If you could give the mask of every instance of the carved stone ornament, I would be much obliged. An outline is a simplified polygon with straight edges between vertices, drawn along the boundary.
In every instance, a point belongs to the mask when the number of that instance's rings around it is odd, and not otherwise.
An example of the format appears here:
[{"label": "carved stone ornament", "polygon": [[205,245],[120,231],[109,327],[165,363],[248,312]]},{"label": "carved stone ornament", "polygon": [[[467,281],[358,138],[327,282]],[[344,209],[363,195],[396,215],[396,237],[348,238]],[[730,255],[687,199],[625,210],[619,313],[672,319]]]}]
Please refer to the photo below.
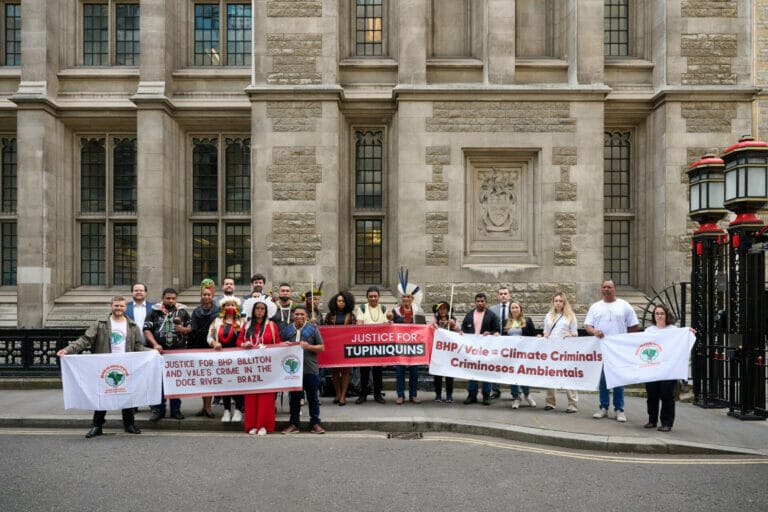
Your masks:
[{"label": "carved stone ornament", "polygon": [[504,233],[511,234],[519,230],[518,219],[514,216],[515,206],[518,201],[516,187],[520,178],[518,170],[500,170],[492,167],[490,170],[483,170],[478,172],[479,193],[478,200],[480,211],[477,226],[478,231],[487,235]]}]

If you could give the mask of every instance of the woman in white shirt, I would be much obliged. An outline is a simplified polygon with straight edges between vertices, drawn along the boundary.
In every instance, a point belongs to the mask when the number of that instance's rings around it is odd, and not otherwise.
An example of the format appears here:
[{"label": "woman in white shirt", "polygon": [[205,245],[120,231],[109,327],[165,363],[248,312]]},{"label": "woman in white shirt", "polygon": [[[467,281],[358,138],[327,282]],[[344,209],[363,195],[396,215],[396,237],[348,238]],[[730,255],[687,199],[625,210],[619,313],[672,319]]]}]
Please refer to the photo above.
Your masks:
[{"label": "woman in white shirt", "polygon": [[[657,430],[661,432],[669,432],[673,426],[675,414],[675,396],[676,380],[663,380],[645,383],[647,395],[647,409],[649,417],[648,423],[643,428],[656,428],[660,418],[662,424]],[[645,332],[656,332],[660,330],[674,327],[674,315],[665,305],[656,305],[653,311],[654,325],[647,327]],[[661,401],[661,411],[659,411],[659,401]]]},{"label": "woman in white shirt", "polygon": [[[544,320],[544,326],[543,331],[544,337],[563,338],[579,336],[578,335],[576,318],[564,292],[558,292],[553,296],[551,307]],[[568,401],[568,406],[565,413],[576,413],[578,410],[578,394],[576,390],[569,390],[565,390]],[[547,389],[545,410],[553,410],[556,405],[556,389]]]}]

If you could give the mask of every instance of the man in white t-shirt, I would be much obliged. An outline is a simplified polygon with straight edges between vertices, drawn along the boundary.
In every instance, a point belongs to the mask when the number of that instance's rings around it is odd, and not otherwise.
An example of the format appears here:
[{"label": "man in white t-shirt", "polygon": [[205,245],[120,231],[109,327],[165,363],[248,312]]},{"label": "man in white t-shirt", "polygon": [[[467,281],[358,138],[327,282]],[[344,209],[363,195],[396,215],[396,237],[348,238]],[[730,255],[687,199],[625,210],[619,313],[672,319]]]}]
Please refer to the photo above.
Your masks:
[{"label": "man in white t-shirt", "polygon": [[[142,345],[139,327],[134,321],[126,317],[125,313],[127,305],[126,299],[121,296],[114,296],[111,302],[111,314],[106,318],[99,320],[89,327],[83,335],[66,347],[57,352],[58,357],[79,353],[86,349],[90,349],[92,353],[120,353],[152,350]],[[106,411],[94,411],[92,425],[85,437],[90,438],[102,435],[102,428],[105,422]],[[142,432],[134,425],[134,408],[122,409],[123,424],[125,432],[138,435]]]},{"label": "man in white t-shirt", "polygon": [[[605,280],[601,286],[602,300],[593,304],[590,308],[585,319],[585,329],[588,334],[602,339],[607,335],[623,334],[629,332],[636,332],[640,330],[639,324],[636,314],[630,304],[623,300],[616,298],[615,283],[610,280]],[[610,403],[610,391],[607,387],[604,372],[601,372],[601,376],[599,388],[600,408],[592,417],[596,419],[605,418],[608,414],[608,410]],[[624,411],[624,387],[613,388],[613,402],[617,422],[627,422]]]}]

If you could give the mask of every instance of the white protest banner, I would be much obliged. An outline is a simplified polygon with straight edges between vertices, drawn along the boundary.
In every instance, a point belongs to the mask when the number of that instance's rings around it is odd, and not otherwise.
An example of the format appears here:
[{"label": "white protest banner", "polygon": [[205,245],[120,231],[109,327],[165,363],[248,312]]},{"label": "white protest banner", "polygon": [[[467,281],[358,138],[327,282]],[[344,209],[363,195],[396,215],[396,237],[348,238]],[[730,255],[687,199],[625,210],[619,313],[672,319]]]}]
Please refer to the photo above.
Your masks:
[{"label": "white protest banner", "polygon": [[220,351],[169,351],[164,353],[162,371],[165,395],[170,398],[221,395],[234,395],[265,392],[300,390],[302,385],[303,367],[303,350],[299,344],[281,344],[251,349],[227,349]]},{"label": "white protest banner", "polygon": [[61,358],[62,382],[65,409],[112,410],[159,404],[161,400],[161,376],[162,358],[156,351],[152,351],[132,352],[117,354],[99,354],[67,355]]},{"label": "white protest banner", "polygon": [[430,374],[506,384],[517,384],[549,388],[562,388],[580,390],[594,390],[598,388],[602,365],[602,356],[599,342],[594,338],[571,338],[563,339],[514,336],[485,336],[459,333],[438,329],[434,337],[430,367]]},{"label": "white protest banner", "polygon": [[663,380],[688,379],[688,364],[690,352],[696,340],[695,335],[687,328],[668,327],[650,332],[641,332],[607,336],[603,339],[602,346],[606,384],[608,388],[625,385]]}]

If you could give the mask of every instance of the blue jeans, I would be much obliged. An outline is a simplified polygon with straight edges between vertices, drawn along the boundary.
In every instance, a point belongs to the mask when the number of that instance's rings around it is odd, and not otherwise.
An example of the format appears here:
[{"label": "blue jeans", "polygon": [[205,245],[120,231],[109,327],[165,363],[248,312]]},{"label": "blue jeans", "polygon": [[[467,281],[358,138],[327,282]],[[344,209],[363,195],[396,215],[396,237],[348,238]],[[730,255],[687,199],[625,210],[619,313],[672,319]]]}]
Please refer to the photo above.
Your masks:
[{"label": "blue jeans", "polygon": [[527,397],[530,393],[530,387],[526,386],[512,385],[511,388],[511,392],[513,399],[519,399],[520,391],[521,387],[522,388],[523,394]]},{"label": "blue jeans", "polygon": [[[164,387],[161,387],[162,399],[161,403],[156,405],[151,405],[151,410],[159,412],[163,416],[165,416],[166,410],[166,399],[164,393]],[[181,404],[181,399],[171,398],[170,401],[170,409],[172,414],[176,412],[180,412]]]},{"label": "blue jeans", "polygon": [[318,395],[318,391],[320,379],[318,374],[304,374],[302,383],[303,391],[292,391],[289,393],[290,415],[290,424],[299,427],[300,425],[300,416],[301,400],[306,392],[306,395],[310,417],[310,427],[321,422],[319,415],[320,409],[320,404]]},{"label": "blue jeans", "polygon": [[[171,414],[176,412],[180,412],[181,404],[181,399],[175,398],[170,398],[170,408]],[[151,406],[151,410],[160,412],[164,416],[166,412],[166,399],[164,395],[163,396],[161,403],[153,406]]]},{"label": "blue jeans", "polygon": [[[601,372],[601,376],[599,386],[599,392],[600,408],[608,410],[610,402],[610,393],[606,383],[604,372]],[[615,411],[624,411],[624,386],[620,386],[613,388],[613,403]]]},{"label": "blue jeans", "polygon": [[[470,380],[467,387],[468,395],[476,397],[478,392],[478,381],[474,380]],[[491,383],[487,382],[481,382],[483,395],[490,394],[492,387]]]},{"label": "blue jeans", "polygon": [[409,398],[413,398],[417,396],[418,382],[418,366],[412,366],[396,365],[396,388],[397,396],[404,398],[405,396],[405,376],[407,370],[409,379]]}]

